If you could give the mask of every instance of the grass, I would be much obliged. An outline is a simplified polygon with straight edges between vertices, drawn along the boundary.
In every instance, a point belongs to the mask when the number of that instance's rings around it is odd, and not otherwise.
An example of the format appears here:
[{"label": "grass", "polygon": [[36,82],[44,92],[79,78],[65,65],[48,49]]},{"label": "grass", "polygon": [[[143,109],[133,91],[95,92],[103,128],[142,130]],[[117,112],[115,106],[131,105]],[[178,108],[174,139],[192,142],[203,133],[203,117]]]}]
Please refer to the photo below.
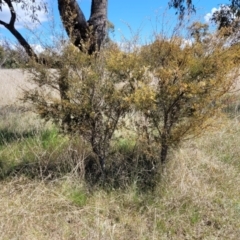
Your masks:
[{"label": "grass", "polygon": [[[189,140],[173,152],[164,172],[154,191],[141,191],[138,187],[138,178],[124,188],[117,188],[106,191],[100,187],[93,189],[79,178],[79,172],[83,171],[83,162],[90,155],[88,147],[79,140],[72,141],[58,133],[56,129],[50,125],[46,126],[33,115],[16,110],[8,109],[8,111],[0,113],[0,163],[2,178],[0,182],[0,239],[107,239],[177,239],[227,239],[237,240],[240,235],[240,154],[239,146],[240,138],[240,124],[237,117],[230,119],[221,119],[216,129],[195,140]],[[135,144],[130,140],[123,140],[118,143],[120,150],[131,155]],[[15,121],[23,118],[27,120]]]},{"label": "grass", "polygon": [[29,112],[23,112],[19,110],[11,108],[7,110],[1,111],[0,120],[0,177],[3,178],[9,175],[13,176],[19,173],[22,173],[31,177],[39,176],[43,177],[49,177],[52,172],[57,173],[57,170],[52,171],[51,168],[59,168],[58,174],[63,170],[65,162],[64,159],[69,145],[66,145],[68,139],[57,132],[59,131],[50,124],[47,124],[39,119],[33,114]]}]

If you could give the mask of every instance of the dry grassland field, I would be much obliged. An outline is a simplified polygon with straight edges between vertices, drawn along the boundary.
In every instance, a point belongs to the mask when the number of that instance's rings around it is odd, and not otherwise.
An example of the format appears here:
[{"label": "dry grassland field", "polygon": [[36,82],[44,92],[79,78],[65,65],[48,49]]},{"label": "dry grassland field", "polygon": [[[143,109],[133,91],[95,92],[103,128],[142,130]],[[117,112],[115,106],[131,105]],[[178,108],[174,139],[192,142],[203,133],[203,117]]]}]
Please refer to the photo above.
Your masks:
[{"label": "dry grassland field", "polygon": [[0,69],[0,106],[8,105],[10,104],[14,104],[17,102],[18,98],[22,97],[22,90],[24,90],[28,89],[32,87],[30,83],[27,80],[29,76],[28,72],[23,72],[23,70],[17,69],[18,70],[6,69]]},{"label": "dry grassland field", "polygon": [[[0,236],[1,240],[50,240],[78,239],[125,240],[161,239],[188,240],[240,240],[240,116],[239,97],[230,109],[230,117],[225,115],[220,119],[216,119],[213,127],[199,138],[186,141],[177,149],[171,152],[170,160],[154,191],[139,191],[134,183],[122,189],[114,189],[107,191],[101,188],[91,189],[76,175],[75,168],[69,173],[64,176],[60,175],[53,178],[43,174],[45,166],[54,166],[53,172],[57,172],[57,165],[50,165],[54,162],[61,164],[65,161],[73,161],[71,157],[73,152],[77,154],[76,160],[73,164],[81,164],[88,154],[84,146],[70,143],[66,137],[59,134],[51,124],[47,125],[30,112],[22,112],[17,108],[23,89],[34,87],[26,81],[28,74],[18,70],[0,70]],[[5,106],[15,104],[15,108]]]}]

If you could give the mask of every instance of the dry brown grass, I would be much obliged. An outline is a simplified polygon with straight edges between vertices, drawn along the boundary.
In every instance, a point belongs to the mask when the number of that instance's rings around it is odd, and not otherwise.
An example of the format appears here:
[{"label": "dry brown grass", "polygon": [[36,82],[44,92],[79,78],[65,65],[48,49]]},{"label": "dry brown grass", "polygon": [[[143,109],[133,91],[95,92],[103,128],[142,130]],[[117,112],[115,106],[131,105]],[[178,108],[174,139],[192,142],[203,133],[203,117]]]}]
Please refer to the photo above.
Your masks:
[{"label": "dry brown grass", "polygon": [[94,196],[89,197],[85,206],[78,206],[72,203],[66,191],[66,181],[64,184],[58,183],[46,184],[42,182],[35,182],[24,179],[16,179],[9,182],[1,182],[1,195],[3,198],[1,201],[1,213],[0,238],[3,239],[98,239],[139,239],[139,237],[149,236],[149,230],[152,228],[148,218],[136,210],[130,199],[125,201],[124,196],[117,193],[109,195],[101,191],[94,194]]},{"label": "dry brown grass", "polygon": [[[189,142],[177,152],[173,161],[169,163],[166,174],[167,175],[166,188],[167,193],[162,200],[167,204],[165,208],[173,212],[168,219],[171,223],[167,228],[178,229],[178,238],[175,235],[174,239],[238,239],[240,232],[240,223],[239,219],[240,213],[240,181],[239,168],[235,165],[228,162],[221,161],[216,149],[211,145],[212,140],[216,144],[220,144],[222,137],[226,137],[226,135],[221,135],[226,128],[212,134],[210,133],[195,142]],[[239,149],[229,148],[224,153],[231,152],[239,159]],[[239,130],[239,123],[234,128]],[[228,138],[231,136],[228,133]]]},{"label": "dry brown grass", "polygon": [[28,81],[29,75],[27,72],[23,72],[23,70],[19,69],[0,69],[0,106],[15,104],[22,95],[24,90],[34,87]]},{"label": "dry brown grass", "polygon": [[[188,141],[181,148],[174,152],[162,179],[154,193],[140,193],[134,185],[123,191],[113,190],[108,193],[100,189],[89,193],[86,187],[70,176],[50,182],[31,180],[21,177],[5,180],[0,183],[0,239],[110,239],[224,239],[236,240],[240,235],[240,171],[239,162],[240,152],[238,146],[240,139],[240,126],[237,120],[224,120],[221,128],[214,132],[208,134],[195,141]],[[227,157],[223,158],[224,153]]]},{"label": "dry brown grass", "polygon": [[[24,91],[29,90],[36,88],[36,86],[31,79],[34,76],[28,70],[16,69],[0,69],[0,107],[7,106],[15,106],[24,105],[22,101],[18,101],[23,98],[24,94]],[[57,98],[60,96],[56,93],[56,91],[51,90],[51,95],[52,95]],[[45,89],[46,94],[49,94],[50,92],[48,89]]]}]

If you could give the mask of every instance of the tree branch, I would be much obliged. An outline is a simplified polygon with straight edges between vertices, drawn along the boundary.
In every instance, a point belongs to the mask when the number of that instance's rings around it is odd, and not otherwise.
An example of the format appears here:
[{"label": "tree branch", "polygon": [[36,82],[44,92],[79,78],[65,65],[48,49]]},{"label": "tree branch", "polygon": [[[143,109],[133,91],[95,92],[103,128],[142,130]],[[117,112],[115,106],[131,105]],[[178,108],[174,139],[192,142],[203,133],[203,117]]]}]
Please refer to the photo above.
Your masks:
[{"label": "tree branch", "polygon": [[4,26],[5,28],[7,24],[8,25],[7,23],[1,20],[0,19],[0,24]]},{"label": "tree branch", "polygon": [[37,63],[38,61],[38,57],[32,48],[22,35],[16,30],[14,26],[8,25],[6,26],[5,26],[14,36],[25,50],[28,55],[31,59],[34,59]]},{"label": "tree branch", "polygon": [[25,50],[30,58],[34,59],[37,63],[39,61],[37,56],[34,51],[29,44],[21,34],[16,30],[14,25],[16,20],[16,13],[12,4],[11,0],[4,0],[8,6],[11,13],[11,18],[9,24],[1,20],[0,19],[0,24],[2,25],[10,31],[22,46]]},{"label": "tree branch", "polygon": [[11,18],[9,24],[10,26],[14,26],[16,19],[16,13],[12,4],[11,0],[4,0],[8,6],[11,14]]}]

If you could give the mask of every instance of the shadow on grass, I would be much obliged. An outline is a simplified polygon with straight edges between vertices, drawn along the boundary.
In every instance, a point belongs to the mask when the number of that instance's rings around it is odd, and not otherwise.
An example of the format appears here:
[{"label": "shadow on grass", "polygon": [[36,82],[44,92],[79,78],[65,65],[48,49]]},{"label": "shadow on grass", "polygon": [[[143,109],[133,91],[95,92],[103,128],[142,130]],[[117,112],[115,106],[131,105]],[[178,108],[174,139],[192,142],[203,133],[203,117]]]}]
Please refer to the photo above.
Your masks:
[{"label": "shadow on grass", "polygon": [[143,153],[139,152],[139,149],[134,149],[131,151],[122,153],[118,153],[114,155],[109,157],[110,158],[106,166],[104,176],[100,170],[98,164],[94,158],[89,158],[85,163],[85,180],[89,187],[94,189],[100,187],[105,190],[118,189],[124,189],[134,184],[140,192],[150,191],[154,191],[155,188],[160,180],[161,176],[161,170],[156,167],[156,159],[153,159]]},{"label": "shadow on grass", "polygon": [[68,161],[64,160],[65,153],[53,157],[51,152],[38,160],[37,159],[31,160],[23,159],[21,162],[6,166],[1,165],[1,158],[0,161],[0,179],[4,179],[24,175],[30,179],[53,180],[74,174],[74,176],[79,178],[80,181],[84,181],[90,190],[98,189],[101,188],[106,191],[114,189],[124,189],[133,184],[135,184],[139,191],[143,192],[156,189],[155,187],[159,181],[159,172],[154,169],[152,163],[148,159],[144,159],[144,156],[136,160],[135,158],[126,158],[123,156],[113,163],[107,166],[105,171],[104,180],[101,171],[97,162],[94,156],[88,156],[84,161],[83,169],[81,168],[77,169],[77,164],[73,164],[74,160],[68,156]]},{"label": "shadow on grass", "polygon": [[23,175],[31,179],[52,180],[63,176],[64,174],[63,169],[59,169],[61,168],[60,166],[53,163],[50,163],[44,166],[38,162],[36,161],[29,162],[25,161],[11,166],[8,166],[2,174],[0,174],[0,177],[2,180],[6,178],[11,177],[19,176]]},{"label": "shadow on grass", "polygon": [[51,180],[73,174],[80,179],[85,181],[90,189],[101,188],[106,190],[117,189],[123,189],[134,183],[140,191],[153,190],[159,180],[159,172],[156,166],[156,158],[150,157],[141,151],[142,147],[138,147],[129,140],[119,141],[106,161],[106,166],[104,178],[97,160],[91,150],[91,147],[85,143],[79,138],[71,141],[58,134],[57,130],[53,128],[37,134],[33,131],[25,132],[20,134],[6,130],[0,130],[0,145],[4,149],[12,146],[8,144],[17,141],[17,150],[19,154],[15,153],[18,159],[18,161],[5,159],[7,154],[0,156],[0,179],[4,179],[10,177],[24,175],[31,179],[38,179]]},{"label": "shadow on grass", "polygon": [[25,139],[34,137],[36,135],[36,131],[32,130],[33,131],[27,131],[19,133],[19,132],[8,130],[10,129],[0,129],[0,146],[8,144],[22,139]]}]

